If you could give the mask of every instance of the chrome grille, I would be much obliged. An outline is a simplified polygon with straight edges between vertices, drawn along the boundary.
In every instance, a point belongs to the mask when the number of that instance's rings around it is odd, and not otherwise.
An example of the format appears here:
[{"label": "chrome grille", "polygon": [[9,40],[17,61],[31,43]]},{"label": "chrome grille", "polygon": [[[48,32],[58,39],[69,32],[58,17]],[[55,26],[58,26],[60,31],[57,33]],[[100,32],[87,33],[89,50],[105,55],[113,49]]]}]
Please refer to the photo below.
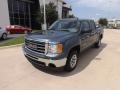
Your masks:
[{"label": "chrome grille", "polygon": [[31,50],[41,53],[41,54],[45,54],[45,42],[41,42],[29,40],[26,39],[25,42],[26,47]]}]

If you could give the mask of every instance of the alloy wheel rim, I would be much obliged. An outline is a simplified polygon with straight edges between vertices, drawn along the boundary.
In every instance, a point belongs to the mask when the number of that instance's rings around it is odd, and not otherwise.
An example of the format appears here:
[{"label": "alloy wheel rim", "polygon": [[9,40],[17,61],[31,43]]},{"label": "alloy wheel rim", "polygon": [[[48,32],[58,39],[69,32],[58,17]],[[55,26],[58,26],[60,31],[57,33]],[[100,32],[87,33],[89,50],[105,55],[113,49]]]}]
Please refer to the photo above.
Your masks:
[{"label": "alloy wheel rim", "polygon": [[6,34],[3,34],[3,39],[6,39]]},{"label": "alloy wheel rim", "polygon": [[71,68],[74,68],[76,66],[77,60],[77,56],[78,55],[74,54],[71,59],[70,64]]},{"label": "alloy wheel rim", "polygon": [[101,40],[99,40],[99,47],[101,44]]}]

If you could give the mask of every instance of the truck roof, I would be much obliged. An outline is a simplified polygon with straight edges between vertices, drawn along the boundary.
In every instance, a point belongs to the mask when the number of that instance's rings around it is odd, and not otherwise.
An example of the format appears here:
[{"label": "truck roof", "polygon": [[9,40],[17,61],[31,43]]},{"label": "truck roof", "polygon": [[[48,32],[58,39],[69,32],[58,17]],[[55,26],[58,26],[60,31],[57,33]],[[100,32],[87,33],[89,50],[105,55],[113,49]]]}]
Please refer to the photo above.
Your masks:
[{"label": "truck roof", "polygon": [[61,20],[74,20],[87,21],[95,21],[92,19],[85,19],[73,18],[66,18],[64,19],[58,19]]}]

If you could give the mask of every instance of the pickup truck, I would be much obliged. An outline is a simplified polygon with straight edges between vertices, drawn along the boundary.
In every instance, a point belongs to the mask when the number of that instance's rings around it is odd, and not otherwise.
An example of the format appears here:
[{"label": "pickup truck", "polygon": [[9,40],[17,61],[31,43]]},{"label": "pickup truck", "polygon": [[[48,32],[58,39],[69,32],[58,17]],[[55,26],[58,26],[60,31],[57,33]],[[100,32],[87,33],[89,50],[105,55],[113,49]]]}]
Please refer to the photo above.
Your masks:
[{"label": "pickup truck", "polygon": [[25,36],[25,44],[23,45],[23,49],[25,56],[33,65],[34,66],[44,67],[53,68],[59,68],[63,67],[65,71],[71,71],[75,69],[77,65],[78,61],[79,54],[83,51],[87,49],[89,47],[94,46],[95,48],[99,48],[101,45],[101,41],[103,37],[103,29],[97,29],[95,22],[92,20],[85,20],[74,18],[70,19],[64,19],[58,20],[50,26],[48,30],[42,30],[36,33],[32,33]]}]

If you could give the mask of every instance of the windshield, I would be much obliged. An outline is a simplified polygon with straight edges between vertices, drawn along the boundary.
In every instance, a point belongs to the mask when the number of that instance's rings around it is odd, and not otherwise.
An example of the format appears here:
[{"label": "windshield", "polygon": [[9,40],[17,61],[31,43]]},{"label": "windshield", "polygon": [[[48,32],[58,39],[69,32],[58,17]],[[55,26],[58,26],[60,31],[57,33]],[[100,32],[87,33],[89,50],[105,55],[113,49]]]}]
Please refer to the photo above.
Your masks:
[{"label": "windshield", "polygon": [[56,21],[55,23],[52,24],[54,25],[50,25],[52,26],[48,29],[50,30],[63,31],[76,32],[77,32],[77,21],[75,20],[60,20]]}]

